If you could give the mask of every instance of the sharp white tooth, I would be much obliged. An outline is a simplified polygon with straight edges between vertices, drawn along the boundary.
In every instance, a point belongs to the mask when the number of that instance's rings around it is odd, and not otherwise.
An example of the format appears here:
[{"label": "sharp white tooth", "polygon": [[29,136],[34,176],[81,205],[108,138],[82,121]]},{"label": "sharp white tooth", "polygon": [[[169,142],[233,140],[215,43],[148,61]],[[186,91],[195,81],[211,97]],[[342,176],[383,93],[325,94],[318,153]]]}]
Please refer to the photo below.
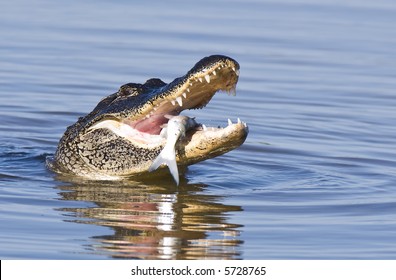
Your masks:
[{"label": "sharp white tooth", "polygon": [[190,92],[190,90],[191,89],[187,88],[187,92]]},{"label": "sharp white tooth", "polygon": [[229,118],[228,121],[228,125],[232,125],[232,122]]},{"label": "sharp white tooth", "polygon": [[190,81],[189,85],[192,86],[193,85]]},{"label": "sharp white tooth", "polygon": [[207,129],[206,125],[202,124],[202,127],[204,131],[207,131]]},{"label": "sharp white tooth", "polygon": [[174,105],[175,107],[176,104],[175,100],[171,100],[172,105]]},{"label": "sharp white tooth", "polygon": [[176,98],[176,100],[180,107],[181,105],[182,107],[182,99],[180,96]]},{"label": "sharp white tooth", "polygon": [[244,127],[247,128],[247,126],[248,128],[247,123],[243,122]]},{"label": "sharp white tooth", "polygon": [[215,75],[216,75],[216,71],[214,69],[212,73]]},{"label": "sharp white tooth", "polygon": [[238,124],[242,122],[241,121],[239,117],[238,120],[237,118]]},{"label": "sharp white tooth", "polygon": [[205,75],[205,80],[208,82],[206,83],[210,83],[210,77],[207,73],[207,75]]},{"label": "sharp white tooth", "polygon": [[235,72],[236,71],[235,67],[232,67],[232,70]]},{"label": "sharp white tooth", "polygon": [[240,70],[238,68],[235,72],[238,77],[240,73]]},{"label": "sharp white tooth", "polygon": [[185,91],[182,95],[184,98],[187,98],[187,95]]},{"label": "sharp white tooth", "polygon": [[201,77],[197,79],[200,81],[201,83],[203,81]]}]

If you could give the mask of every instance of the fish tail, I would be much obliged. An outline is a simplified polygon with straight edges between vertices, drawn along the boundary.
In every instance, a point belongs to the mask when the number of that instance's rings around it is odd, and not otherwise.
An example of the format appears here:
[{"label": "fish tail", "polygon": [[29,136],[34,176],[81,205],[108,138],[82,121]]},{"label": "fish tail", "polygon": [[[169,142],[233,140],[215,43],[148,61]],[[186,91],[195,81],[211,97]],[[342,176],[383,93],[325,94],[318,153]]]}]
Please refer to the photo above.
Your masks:
[{"label": "fish tail", "polygon": [[163,164],[167,165],[170,171],[170,172],[174,179],[177,185],[179,184],[179,176],[178,169],[176,161],[175,151],[173,147],[169,145],[169,148],[165,147],[151,165],[148,170],[150,172],[155,170]]}]

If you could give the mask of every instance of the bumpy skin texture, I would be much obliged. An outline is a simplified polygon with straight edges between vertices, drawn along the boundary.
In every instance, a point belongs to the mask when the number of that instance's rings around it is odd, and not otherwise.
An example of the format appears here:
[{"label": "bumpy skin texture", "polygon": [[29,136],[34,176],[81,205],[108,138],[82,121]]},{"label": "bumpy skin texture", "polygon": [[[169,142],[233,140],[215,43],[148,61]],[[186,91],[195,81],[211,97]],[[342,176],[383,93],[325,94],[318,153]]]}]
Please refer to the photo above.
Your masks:
[{"label": "bumpy skin texture", "polygon": [[[139,98],[142,93],[149,88],[146,84],[150,84],[150,88],[154,84],[161,86],[166,85],[162,81],[155,79],[147,81],[144,85],[131,83],[122,86],[118,92],[109,96],[101,101],[90,114],[81,118],[73,125],[68,127],[60,141],[55,156],[55,164],[57,169],[63,173],[73,173],[84,176],[92,176],[92,174],[115,176],[122,176],[145,171],[145,166],[149,164],[155,159],[162,149],[162,146],[152,149],[147,149],[134,145],[130,142],[106,129],[97,129],[92,131],[88,131],[92,124],[96,123],[107,117],[127,117],[126,111],[130,108],[123,109],[127,105],[124,97],[135,99],[139,102],[144,102],[144,98]],[[117,107],[122,110],[118,113],[113,107]],[[129,101],[131,106],[135,102]],[[113,108],[109,107],[112,103]]]},{"label": "bumpy skin texture", "polygon": [[[117,92],[101,100],[91,113],[84,117],[79,118],[76,123],[68,127],[60,141],[53,159],[48,162],[50,168],[59,173],[65,173],[92,178],[115,177],[129,176],[147,171],[152,162],[158,155],[165,145],[165,141],[148,146],[123,137],[106,128],[91,128],[95,125],[105,120],[114,120],[120,123],[127,123],[134,127],[153,116],[160,118],[169,113],[176,115],[186,109],[203,108],[218,90],[234,90],[238,80],[239,64],[234,60],[226,56],[214,55],[201,60],[185,75],[167,84],[159,79],[151,79],[143,84],[131,83],[123,85]],[[237,123],[222,130],[205,133],[201,131],[193,131],[188,134],[176,146],[178,164],[186,165],[198,162],[227,152],[237,147],[243,143],[248,133],[247,124]],[[174,101],[179,98],[183,100],[183,107]]]},{"label": "bumpy skin texture", "polygon": [[58,165],[64,167],[67,171],[75,173],[79,175],[89,175],[95,171],[99,174],[113,175],[116,176],[128,175],[130,170],[136,170],[135,174],[141,172],[138,167],[150,163],[160,152],[162,148],[150,149],[145,149],[133,145],[129,142],[105,129],[97,129],[85,135],[80,135],[69,142],[67,142],[69,134],[66,133],[62,140],[63,145],[58,150],[55,157]]}]

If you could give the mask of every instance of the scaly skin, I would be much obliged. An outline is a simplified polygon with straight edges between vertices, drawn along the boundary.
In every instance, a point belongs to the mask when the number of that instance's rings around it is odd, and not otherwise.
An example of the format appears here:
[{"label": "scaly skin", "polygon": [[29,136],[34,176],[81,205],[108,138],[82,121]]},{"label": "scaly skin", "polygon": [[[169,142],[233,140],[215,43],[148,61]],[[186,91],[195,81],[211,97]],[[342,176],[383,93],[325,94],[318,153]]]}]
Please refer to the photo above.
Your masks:
[{"label": "scaly skin", "polygon": [[[53,159],[48,161],[48,166],[53,170],[59,173],[67,173],[94,179],[117,179],[141,173],[147,172],[152,162],[158,155],[165,145],[166,139],[159,137],[160,127],[168,121],[165,115],[177,115],[185,109],[203,108],[218,90],[223,90],[234,93],[239,73],[239,64],[234,60],[226,56],[214,55],[201,60],[185,75],[167,84],[159,79],[151,79],[143,84],[130,83],[120,87],[119,91],[103,99],[87,116],[79,118],[77,122],[68,128],[59,142],[57,150]],[[229,125],[225,128],[207,128],[201,125],[189,131],[186,136],[178,141],[176,148],[178,165],[190,165],[225,153],[241,145],[247,137],[248,129],[245,123],[239,122]]]}]

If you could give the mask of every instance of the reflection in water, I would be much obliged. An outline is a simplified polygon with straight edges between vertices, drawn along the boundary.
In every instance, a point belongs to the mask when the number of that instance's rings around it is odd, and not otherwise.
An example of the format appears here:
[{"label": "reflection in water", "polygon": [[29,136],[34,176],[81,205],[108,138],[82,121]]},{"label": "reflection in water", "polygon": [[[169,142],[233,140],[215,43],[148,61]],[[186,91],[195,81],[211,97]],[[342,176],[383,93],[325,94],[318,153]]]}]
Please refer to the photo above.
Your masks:
[{"label": "reflection in water", "polygon": [[73,222],[94,224],[109,227],[114,230],[114,234],[107,236],[94,236],[99,245],[93,245],[94,252],[109,254],[116,258],[163,259],[240,259],[240,250],[239,245],[243,242],[238,238],[240,225],[227,223],[227,213],[231,211],[242,211],[241,207],[219,204],[222,197],[202,193],[204,186],[196,184],[184,184],[178,187],[172,185],[160,184],[146,185],[135,182],[90,182],[92,183],[74,184],[60,187],[62,198],[66,200],[84,201],[93,202],[96,207],[72,208],[64,208],[59,210],[75,214],[76,218]]}]

